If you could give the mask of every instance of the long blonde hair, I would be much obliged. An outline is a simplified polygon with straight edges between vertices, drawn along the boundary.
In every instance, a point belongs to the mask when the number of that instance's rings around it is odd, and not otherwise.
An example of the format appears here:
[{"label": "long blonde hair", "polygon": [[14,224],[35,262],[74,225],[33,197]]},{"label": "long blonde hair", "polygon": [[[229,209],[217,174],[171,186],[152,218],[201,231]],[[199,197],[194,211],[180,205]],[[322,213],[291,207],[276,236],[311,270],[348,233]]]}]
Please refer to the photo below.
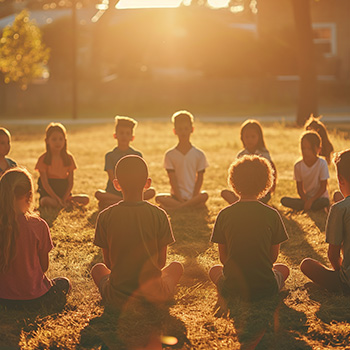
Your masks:
[{"label": "long blonde hair", "polygon": [[[19,231],[16,212],[15,201],[26,196],[29,204],[31,205],[33,193],[33,185],[31,176],[27,170],[23,168],[12,168],[5,172],[0,179],[0,273],[6,272],[9,268],[16,255],[16,242],[19,235]],[[31,216],[30,208],[26,214],[25,212],[26,217]]]}]

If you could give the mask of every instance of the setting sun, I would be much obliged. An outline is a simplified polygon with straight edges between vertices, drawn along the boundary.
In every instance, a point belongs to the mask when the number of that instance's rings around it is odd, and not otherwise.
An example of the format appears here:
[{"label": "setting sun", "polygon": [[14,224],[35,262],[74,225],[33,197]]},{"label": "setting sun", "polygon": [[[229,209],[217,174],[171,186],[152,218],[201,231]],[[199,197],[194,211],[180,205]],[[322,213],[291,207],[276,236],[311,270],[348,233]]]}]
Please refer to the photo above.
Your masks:
[{"label": "setting sun", "polygon": [[[122,9],[143,8],[175,8],[180,6],[183,1],[181,0],[120,0],[116,6],[117,9]],[[208,2],[209,6],[216,8],[224,7],[228,7],[229,0],[209,0]],[[184,5],[188,3],[191,1],[184,1]]]}]

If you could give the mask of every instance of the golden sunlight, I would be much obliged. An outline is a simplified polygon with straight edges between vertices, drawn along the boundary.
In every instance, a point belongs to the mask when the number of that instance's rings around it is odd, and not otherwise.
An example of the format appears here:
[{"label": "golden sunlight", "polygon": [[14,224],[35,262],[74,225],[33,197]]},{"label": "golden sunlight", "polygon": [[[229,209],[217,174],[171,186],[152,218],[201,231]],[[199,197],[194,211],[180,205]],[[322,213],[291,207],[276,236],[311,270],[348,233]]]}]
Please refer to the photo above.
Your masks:
[{"label": "golden sunlight", "polygon": [[118,4],[116,6],[117,9],[122,9],[141,8],[175,8],[179,6],[181,4],[182,0],[120,0]]},{"label": "golden sunlight", "polygon": [[[179,7],[182,2],[185,4],[189,1],[177,0],[120,0],[116,6],[117,9],[121,9],[144,8],[174,8]],[[215,8],[228,7],[229,0],[208,0],[208,6]]]}]

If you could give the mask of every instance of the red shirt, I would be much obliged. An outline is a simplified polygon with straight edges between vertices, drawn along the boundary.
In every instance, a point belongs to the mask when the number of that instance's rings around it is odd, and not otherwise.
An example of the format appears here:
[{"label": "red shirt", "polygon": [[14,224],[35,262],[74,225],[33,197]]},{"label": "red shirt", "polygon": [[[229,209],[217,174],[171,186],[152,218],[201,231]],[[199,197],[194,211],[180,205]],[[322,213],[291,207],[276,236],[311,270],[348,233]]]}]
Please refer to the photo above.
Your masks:
[{"label": "red shirt", "polygon": [[4,299],[19,300],[29,300],[37,298],[48,292],[52,285],[50,280],[46,276],[42,270],[39,259],[39,253],[48,253],[53,247],[51,237],[47,223],[39,217],[31,217],[27,218],[23,215],[18,215],[19,236],[16,243],[16,254],[15,258],[11,264],[10,269],[4,273],[0,273],[0,298]]}]

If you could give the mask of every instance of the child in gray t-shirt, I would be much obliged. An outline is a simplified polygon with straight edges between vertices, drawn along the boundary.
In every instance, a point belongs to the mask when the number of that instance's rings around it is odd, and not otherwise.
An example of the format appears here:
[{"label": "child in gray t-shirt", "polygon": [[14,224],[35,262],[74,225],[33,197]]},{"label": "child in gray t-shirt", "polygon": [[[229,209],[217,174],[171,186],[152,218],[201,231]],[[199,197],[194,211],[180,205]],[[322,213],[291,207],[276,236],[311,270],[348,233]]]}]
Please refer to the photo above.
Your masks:
[{"label": "child in gray t-shirt", "polygon": [[329,245],[328,250],[328,257],[333,269],[330,269],[313,259],[307,258],[303,260],[300,267],[302,272],[315,283],[324,288],[330,291],[338,292],[342,292],[346,294],[350,294],[350,149],[337,153],[334,159],[334,163],[336,167],[338,180],[339,188],[345,199],[333,205],[330,209],[326,226],[326,241]]}]

